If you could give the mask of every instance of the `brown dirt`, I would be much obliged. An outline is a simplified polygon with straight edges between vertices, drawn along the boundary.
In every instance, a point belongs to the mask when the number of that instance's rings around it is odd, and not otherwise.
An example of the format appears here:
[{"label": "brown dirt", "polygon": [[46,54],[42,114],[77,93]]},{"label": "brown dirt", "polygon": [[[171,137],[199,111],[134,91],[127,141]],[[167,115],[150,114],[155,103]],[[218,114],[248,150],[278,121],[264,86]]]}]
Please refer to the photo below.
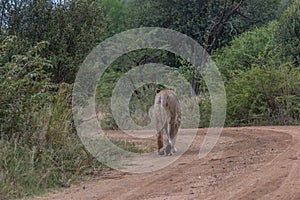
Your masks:
[{"label": "brown dirt", "polygon": [[[139,174],[131,174],[122,172],[115,170],[106,170],[98,177],[92,181],[73,186],[63,191],[48,195],[44,197],[40,197],[34,198],[39,200],[72,199],[126,199],[130,200],[135,199],[149,199],[153,200],[182,199],[266,199],[300,199],[300,126],[296,127],[260,127],[228,128],[224,129],[214,149],[203,159],[198,158],[199,148],[207,129],[199,129],[197,136],[188,151],[184,153],[181,157],[166,168],[154,172]],[[140,139],[132,140],[138,145],[149,148],[155,148],[154,137],[151,142]],[[107,133],[113,137],[121,138],[123,137],[120,133],[112,132]]]}]

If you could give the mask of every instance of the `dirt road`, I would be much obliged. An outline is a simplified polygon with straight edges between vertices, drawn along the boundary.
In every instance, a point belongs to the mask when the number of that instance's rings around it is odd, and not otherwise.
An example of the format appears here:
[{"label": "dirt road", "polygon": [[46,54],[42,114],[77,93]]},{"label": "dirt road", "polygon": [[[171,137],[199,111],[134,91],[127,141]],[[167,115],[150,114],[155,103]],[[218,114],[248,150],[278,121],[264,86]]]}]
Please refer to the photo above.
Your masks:
[{"label": "dirt road", "polygon": [[[207,129],[200,129],[191,147],[176,161],[166,168],[154,172],[138,174],[131,174],[113,170],[107,170],[99,177],[94,181],[73,186],[62,192],[48,195],[45,197],[40,197],[35,199],[51,200],[58,199],[126,199],[130,200],[135,199],[161,200],[202,199],[271,199],[300,200],[300,126],[296,127],[262,127],[228,128],[224,129],[220,138],[217,144],[209,155],[202,159],[198,158],[199,148]],[[148,148],[155,147],[154,140],[151,144],[147,143]],[[137,140],[136,143],[143,145],[143,142]]]}]

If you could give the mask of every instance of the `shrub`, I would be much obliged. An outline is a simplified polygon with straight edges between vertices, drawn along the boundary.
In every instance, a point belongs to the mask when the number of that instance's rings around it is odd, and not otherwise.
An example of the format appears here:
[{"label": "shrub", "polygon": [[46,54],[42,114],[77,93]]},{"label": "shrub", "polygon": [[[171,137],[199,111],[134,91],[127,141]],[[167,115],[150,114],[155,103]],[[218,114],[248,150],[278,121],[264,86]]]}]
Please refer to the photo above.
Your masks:
[{"label": "shrub", "polygon": [[225,78],[230,79],[231,71],[236,70],[247,70],[251,68],[252,64],[257,63],[257,59],[259,55],[267,54],[271,52],[271,53],[276,54],[276,51],[273,50],[277,48],[277,44],[274,39],[274,36],[277,25],[277,22],[273,21],[268,25],[242,34],[231,42],[230,45],[216,52],[215,61],[221,72]]},{"label": "shrub", "polygon": [[300,109],[300,69],[292,66],[291,63],[285,63],[277,67],[265,63],[262,67],[256,64],[252,65],[251,69],[238,74],[228,82],[227,89],[228,104],[227,117],[227,125],[231,126],[254,125],[290,125],[299,123]]},{"label": "shrub", "polygon": [[0,51],[2,52],[0,55],[0,94],[0,139],[2,138],[9,139],[23,137],[26,133],[31,131],[31,126],[32,122],[31,113],[32,113],[40,109],[47,100],[47,96],[46,92],[48,85],[49,87],[50,74],[46,73],[45,69],[51,67],[51,63],[46,59],[42,58],[39,54],[40,51],[47,46],[46,42],[39,43],[22,54],[12,54],[17,50],[20,43],[16,37],[7,37],[0,44]]},{"label": "shrub", "polygon": [[73,130],[70,101],[71,101],[71,87],[62,86],[52,100],[47,103],[38,111],[31,113],[31,130],[26,133],[31,137],[23,137],[18,140],[0,140],[0,193],[13,198],[26,196],[43,193],[49,188],[56,187],[67,187],[75,181],[81,178],[82,174],[88,173],[103,166],[93,158],[86,150]]},{"label": "shrub", "polygon": [[42,42],[24,52],[20,51],[23,47],[17,37],[8,37],[0,42],[0,93],[0,194],[13,198],[17,198],[40,193],[51,187],[63,186],[67,186],[82,176],[82,174],[101,166],[85,149],[75,133],[72,120],[71,101],[72,87],[66,84],[62,84],[59,86],[50,84],[50,74],[46,73],[45,68],[51,67],[51,63],[39,55],[40,50],[47,46],[47,42]]}]

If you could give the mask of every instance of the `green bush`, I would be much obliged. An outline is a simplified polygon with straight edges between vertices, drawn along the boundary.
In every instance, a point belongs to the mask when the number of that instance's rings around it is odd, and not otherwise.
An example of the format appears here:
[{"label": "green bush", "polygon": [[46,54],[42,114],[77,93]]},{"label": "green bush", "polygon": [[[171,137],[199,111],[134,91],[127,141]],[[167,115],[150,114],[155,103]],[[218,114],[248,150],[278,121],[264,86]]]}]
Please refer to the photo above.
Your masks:
[{"label": "green bush", "polygon": [[39,52],[48,45],[44,41],[26,51],[22,52],[27,47],[21,46],[24,43],[16,37],[7,37],[0,42],[0,93],[0,194],[12,198],[17,198],[40,193],[52,187],[67,186],[95,167],[102,167],[84,148],[74,130],[72,119],[71,101],[72,87],[66,84],[62,84],[59,86],[50,84],[50,74],[46,73],[45,68],[51,67],[51,63],[47,60],[40,56]]},{"label": "green bush", "polygon": [[101,168],[103,166],[98,162],[87,152],[77,136],[74,132],[71,113],[71,87],[63,85],[52,99],[39,110],[34,113],[30,113],[32,128],[27,133],[31,137],[22,137],[18,140],[0,140],[0,194],[13,198],[39,194],[53,187],[67,187],[75,181],[81,178],[83,174],[88,173],[97,168]]},{"label": "green bush", "polygon": [[230,45],[222,49],[217,52],[214,59],[222,74],[224,75],[225,79],[230,79],[230,76],[233,70],[247,70],[251,68],[252,64],[259,64],[257,59],[259,55],[268,54],[273,53],[271,54],[276,54],[277,45],[276,41],[274,40],[274,36],[277,25],[275,21],[264,27],[258,28],[252,31],[246,32],[242,34],[238,37],[231,41]]},{"label": "green bush", "polygon": [[227,89],[228,106],[227,109],[227,126],[258,125],[288,125],[299,124],[300,108],[300,69],[294,67],[289,63],[285,63],[277,67],[269,64],[265,64],[261,66],[254,64],[248,71],[243,71],[238,74],[228,82]]},{"label": "green bush", "polygon": [[0,52],[1,50],[0,59],[0,111],[0,138],[10,139],[14,138],[23,137],[26,133],[31,131],[32,117],[32,113],[40,109],[47,100],[47,95],[46,91],[49,86],[50,75],[44,70],[51,67],[51,63],[46,59],[41,57],[39,53],[42,49],[46,47],[47,43],[43,41],[22,54],[12,54],[20,48],[18,45],[22,43],[15,37],[6,37],[0,44]]},{"label": "green bush", "polygon": [[230,45],[220,50],[216,56],[216,62],[226,80],[226,89],[228,101],[226,125],[229,126],[254,125],[286,125],[299,123],[300,77],[299,70],[289,58],[283,56],[284,52],[277,40],[276,31],[281,26],[275,21],[266,26],[256,29],[256,30],[244,33],[232,41]]}]

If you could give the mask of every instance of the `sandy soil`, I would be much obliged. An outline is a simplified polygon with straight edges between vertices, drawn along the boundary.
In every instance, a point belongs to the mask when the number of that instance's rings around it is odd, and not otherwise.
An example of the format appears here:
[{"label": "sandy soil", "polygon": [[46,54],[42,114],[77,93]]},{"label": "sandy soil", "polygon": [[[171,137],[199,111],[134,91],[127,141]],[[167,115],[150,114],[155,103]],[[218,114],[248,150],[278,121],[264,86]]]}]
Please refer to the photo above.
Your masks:
[{"label": "sandy soil", "polygon": [[[199,129],[196,137],[193,143],[188,150],[176,161],[164,169],[148,173],[137,174],[133,174],[122,172],[115,170],[105,170],[92,181],[72,186],[66,190],[40,197],[34,199],[39,200],[72,199],[89,199],[98,200],[111,199],[126,199],[130,200],[135,199],[167,200],[196,199],[240,199],[244,200],[251,199],[271,199],[300,200],[300,126],[296,127],[260,127],[228,128],[224,129],[217,144],[209,155],[202,159],[198,158],[199,148],[207,129]],[[143,148],[155,148],[155,138],[150,138],[151,142],[140,139],[131,140]],[[113,137],[122,138],[123,136],[115,132],[107,133]]]}]

